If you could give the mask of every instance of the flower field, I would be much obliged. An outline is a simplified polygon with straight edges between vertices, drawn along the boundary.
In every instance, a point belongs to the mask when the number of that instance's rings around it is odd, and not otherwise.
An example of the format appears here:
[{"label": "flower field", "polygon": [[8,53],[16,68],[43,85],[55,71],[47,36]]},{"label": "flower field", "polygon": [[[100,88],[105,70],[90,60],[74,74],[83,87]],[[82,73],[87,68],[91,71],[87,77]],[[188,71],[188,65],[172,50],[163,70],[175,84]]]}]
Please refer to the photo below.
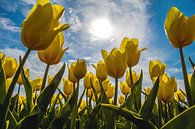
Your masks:
[{"label": "flower field", "polygon": [[[195,129],[195,65],[193,60],[189,56],[189,60],[185,60],[183,51],[186,46],[190,46],[195,40],[195,15],[188,17],[184,14],[176,7],[171,7],[167,12],[164,23],[165,34],[169,40],[173,48],[171,49],[177,49],[180,56],[180,60],[184,85],[184,90],[178,88],[178,83],[174,76],[170,76],[166,71],[168,65],[159,60],[150,60],[147,72],[153,85],[154,86],[143,88],[143,71],[140,67],[140,72],[136,73],[134,69],[140,60],[147,48],[140,48],[139,44],[140,42],[138,38],[124,37],[119,44],[120,48],[114,47],[111,51],[103,50],[100,52],[102,57],[97,63],[92,65],[95,71],[94,73],[89,70],[85,59],[80,59],[68,65],[65,61],[57,73],[53,77],[48,74],[51,67],[59,63],[70,47],[64,48],[63,45],[65,41],[63,32],[68,31],[71,25],[61,22],[60,20],[64,12],[64,6],[57,4],[53,4],[48,0],[37,0],[37,2],[28,13],[25,19],[21,24],[21,41],[26,48],[26,52],[24,56],[20,56],[19,61],[12,57],[0,52],[0,129]],[[25,63],[32,51],[36,51],[40,61],[46,64],[44,76],[31,79],[29,68],[24,67]],[[187,74],[186,62],[190,63],[193,74]],[[24,96],[21,95],[20,90],[23,86],[25,90]],[[65,70],[68,71],[68,75],[64,77]],[[61,82],[63,85],[63,89],[59,88]],[[115,80],[112,83],[111,79]]]}]

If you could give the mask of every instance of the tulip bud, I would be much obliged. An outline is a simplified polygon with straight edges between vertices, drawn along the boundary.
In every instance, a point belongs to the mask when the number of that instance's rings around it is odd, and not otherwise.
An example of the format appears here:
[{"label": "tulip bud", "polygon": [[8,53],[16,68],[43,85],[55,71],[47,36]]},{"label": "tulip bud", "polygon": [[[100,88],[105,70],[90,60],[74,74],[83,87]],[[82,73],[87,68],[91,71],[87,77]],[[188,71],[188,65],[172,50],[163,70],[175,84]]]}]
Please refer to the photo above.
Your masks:
[{"label": "tulip bud", "polygon": [[104,91],[106,92],[109,87],[111,86],[111,83],[108,77],[105,81],[102,82],[104,83],[102,83]]},{"label": "tulip bud", "polygon": [[150,88],[152,87],[146,87],[145,89],[144,87],[145,94],[148,95],[149,95],[152,89]]},{"label": "tulip bud", "polygon": [[131,88],[128,86],[126,82],[121,81],[120,84],[120,88],[123,95],[127,95],[131,92]]},{"label": "tulip bud", "polygon": [[95,77],[94,78],[95,74],[94,76],[92,72],[88,73],[87,73],[84,78],[84,86],[86,89],[90,89],[92,86],[91,85],[93,82],[93,80]]},{"label": "tulip bud", "polygon": [[180,10],[175,7],[172,7],[168,12],[165,21],[164,26],[166,34],[171,43],[173,47],[177,48],[184,47],[191,44],[195,39],[195,15],[194,15],[189,18],[183,14]]},{"label": "tulip bud", "polygon": [[17,69],[18,65],[16,59],[11,57],[5,57],[2,65],[3,66],[6,77],[7,78],[8,78],[12,77],[15,73]]},{"label": "tulip bud", "polygon": [[106,92],[106,95],[108,99],[111,99],[114,95],[115,91],[115,87],[114,86],[110,86]]},{"label": "tulip bud", "polygon": [[30,83],[32,87],[33,91],[40,91],[41,89],[42,84],[43,80],[42,78],[38,77],[36,79],[32,80],[30,80]]},{"label": "tulip bud", "polygon": [[158,77],[164,74],[165,68],[166,68],[166,64],[164,64],[159,60],[152,60],[154,61],[150,61],[149,67],[149,71],[151,79],[154,77]]},{"label": "tulip bud", "polygon": [[159,86],[158,95],[158,99],[165,102],[170,102],[172,101],[174,97],[174,91],[176,86],[177,88],[177,84],[174,77],[169,78],[166,74],[163,74],[160,78]]},{"label": "tulip bud", "polygon": [[[24,73],[28,79],[30,76],[29,69],[28,68],[24,68]],[[23,82],[21,74],[20,74],[18,78],[17,82],[19,85],[23,85]]]},{"label": "tulip bud", "polygon": [[50,65],[58,64],[63,56],[65,51],[69,48],[64,49],[62,48],[64,43],[64,39],[63,32],[59,32],[54,39],[49,47],[43,50],[39,50],[38,53],[39,59],[43,62]]},{"label": "tulip bud", "polygon": [[96,74],[97,78],[101,80],[102,81],[104,81],[107,77],[108,76],[106,70],[106,66],[104,62],[103,61],[99,61],[97,64],[97,66],[93,65],[93,66],[96,70]]},{"label": "tulip bud", "polygon": [[[129,69],[126,73],[126,81],[128,86],[131,87],[132,87],[131,81],[130,78],[130,74]],[[134,70],[132,73],[133,83],[133,84],[139,80],[139,74],[138,76]]]},{"label": "tulip bud", "polygon": [[77,79],[78,80],[79,80],[84,77],[87,71],[86,61],[82,59],[78,59],[75,66],[74,71],[74,75]]},{"label": "tulip bud", "polygon": [[120,45],[120,49],[121,51],[125,51],[127,55],[127,63],[128,67],[132,67],[134,66],[139,62],[141,50],[142,51],[146,50],[146,48],[139,50],[138,47],[139,43],[138,39],[134,38],[131,39],[127,37],[123,38],[123,39]]},{"label": "tulip bud", "polygon": [[86,103],[82,98],[79,108],[82,110],[86,107]]},{"label": "tulip bud", "polygon": [[185,100],[185,95],[183,91],[182,92],[180,88],[179,90],[177,90],[174,94],[176,100],[182,102]]},{"label": "tulip bud", "polygon": [[67,24],[60,24],[59,21],[64,11],[64,7],[60,5],[54,4],[56,5],[52,5],[49,0],[38,0],[36,4],[34,6],[30,11],[26,18],[23,22],[21,26],[22,31],[21,32],[21,39],[23,43],[26,47],[31,49],[34,50],[43,50],[50,46],[50,45],[58,33],[64,30],[69,28],[69,25]]},{"label": "tulip bud", "polygon": [[73,93],[73,83],[67,79],[64,79],[63,83],[64,81],[64,93],[69,96],[70,95]]},{"label": "tulip bud", "polygon": [[118,98],[118,101],[121,106],[125,101],[125,96],[124,95],[120,95]]},{"label": "tulip bud", "polygon": [[69,68],[68,66],[68,78],[71,82],[76,83],[77,81],[76,76],[75,78],[74,72],[73,74],[76,64],[76,62],[73,62],[70,66]]},{"label": "tulip bud", "polygon": [[102,50],[102,52],[101,50],[102,56],[106,65],[106,70],[109,76],[113,77],[114,78],[119,78],[123,77],[124,74],[127,67],[127,60],[126,53],[121,51],[116,48],[113,48],[111,52],[109,54],[106,50]]}]

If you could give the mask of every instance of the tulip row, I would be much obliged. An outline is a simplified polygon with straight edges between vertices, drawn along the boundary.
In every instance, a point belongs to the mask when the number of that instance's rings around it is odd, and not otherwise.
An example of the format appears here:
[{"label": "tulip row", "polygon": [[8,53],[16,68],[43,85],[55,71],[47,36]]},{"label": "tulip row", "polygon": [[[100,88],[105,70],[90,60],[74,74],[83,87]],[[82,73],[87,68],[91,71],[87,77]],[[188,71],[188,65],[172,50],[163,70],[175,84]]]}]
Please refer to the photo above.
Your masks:
[{"label": "tulip row", "polygon": [[[31,10],[22,24],[21,39],[23,43],[28,49],[23,58],[18,62],[13,58],[0,53],[0,129],[25,129],[29,128],[36,129],[89,129],[93,128],[116,129],[128,129],[132,128],[149,129],[155,129],[159,128],[166,129],[175,128],[179,129],[185,127],[190,129],[195,126],[193,119],[195,119],[195,91],[195,65],[190,58],[194,73],[188,77],[183,54],[183,47],[191,44],[195,39],[195,15],[189,18],[180,12],[176,7],[172,7],[168,13],[165,22],[165,31],[173,47],[178,48],[180,53],[184,79],[185,91],[177,88],[177,80],[173,77],[169,77],[165,70],[167,65],[158,60],[149,61],[149,73],[153,87],[142,88],[143,72],[137,74],[133,69],[139,62],[140,56],[147,48],[139,49],[139,39],[124,37],[119,48],[114,48],[109,52],[103,49],[101,52],[103,60],[100,60],[96,65],[92,65],[97,73],[87,72],[87,64],[84,59],[80,59],[68,65],[68,76],[63,78],[66,65],[64,64],[55,76],[48,75],[50,65],[54,65],[59,63],[65,52],[68,48],[63,49],[64,38],[63,31],[69,28],[69,25],[60,23],[59,20],[62,15],[64,10],[63,6],[55,4],[51,4],[49,0],[37,0],[37,2]],[[38,51],[38,56],[41,61],[47,65],[45,71],[44,76],[31,79],[29,69],[24,67],[25,62],[32,50]],[[20,88],[23,84],[25,91],[25,96],[20,96]],[[18,86],[17,95],[13,94],[17,82]],[[59,87],[61,81],[63,81],[63,92]],[[79,95],[82,84],[84,90]],[[111,82],[112,77],[115,81],[115,86]],[[121,94],[118,93],[119,83],[120,85]],[[126,74],[126,80],[121,79]]]}]

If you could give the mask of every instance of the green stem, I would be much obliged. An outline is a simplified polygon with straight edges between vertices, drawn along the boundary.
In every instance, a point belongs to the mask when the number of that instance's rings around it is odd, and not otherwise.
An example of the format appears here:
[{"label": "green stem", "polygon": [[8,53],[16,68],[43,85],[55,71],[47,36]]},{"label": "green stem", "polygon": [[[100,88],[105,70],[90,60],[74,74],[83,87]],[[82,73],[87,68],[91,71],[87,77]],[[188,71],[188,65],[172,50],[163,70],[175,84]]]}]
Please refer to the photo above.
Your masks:
[{"label": "green stem", "polygon": [[131,87],[133,84],[133,78],[132,71],[132,67],[129,67],[130,79]]},{"label": "green stem", "polygon": [[46,82],[49,69],[50,65],[48,64],[47,64],[44,75],[43,82],[41,88],[41,92],[45,87]]},{"label": "green stem", "polygon": [[159,124],[158,127],[160,128],[162,125],[162,115],[161,108],[162,110],[162,105],[159,99],[158,100],[158,116],[159,114],[158,120]]},{"label": "green stem", "polygon": [[168,116],[167,107],[167,103],[166,102],[164,103],[165,109],[165,123],[169,122],[168,121]]},{"label": "green stem", "polygon": [[16,103],[16,109],[15,107],[16,111],[18,111],[18,107],[19,97],[21,85],[19,85],[18,88],[17,95],[18,97]]},{"label": "green stem", "polygon": [[118,78],[115,78],[115,90],[114,101],[114,105],[117,105],[117,101],[118,89]]},{"label": "green stem", "polygon": [[187,99],[189,106],[192,106],[192,99],[189,83],[187,73],[185,62],[183,52],[182,47],[179,48],[181,63],[182,65],[183,75],[185,87],[187,98]]},{"label": "green stem", "polygon": [[31,49],[28,49],[25,54],[22,61],[21,62],[17,70],[11,83],[7,93],[6,96],[2,109],[0,113],[0,129],[4,129],[5,127],[5,122],[6,124],[5,120],[6,120],[9,107],[11,99],[15,86],[16,83],[23,67],[25,63],[27,58],[31,51]]}]

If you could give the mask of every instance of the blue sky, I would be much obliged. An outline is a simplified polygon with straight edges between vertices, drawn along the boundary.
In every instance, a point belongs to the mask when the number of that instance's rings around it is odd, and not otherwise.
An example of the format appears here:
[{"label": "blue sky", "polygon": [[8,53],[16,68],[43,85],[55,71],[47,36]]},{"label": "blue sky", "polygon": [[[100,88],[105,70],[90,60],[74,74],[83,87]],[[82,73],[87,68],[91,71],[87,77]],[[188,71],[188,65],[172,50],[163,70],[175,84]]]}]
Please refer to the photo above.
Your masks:
[{"label": "blue sky", "polygon": [[[49,74],[54,74],[55,72],[63,62],[69,63],[79,58],[83,58],[87,60],[89,70],[94,71],[90,64],[95,63],[101,58],[100,49],[105,49],[110,50],[114,47],[118,47],[123,37],[125,36],[138,38],[140,42],[140,48],[147,47],[148,49],[141,55],[141,59],[138,65],[133,69],[139,72],[142,68],[144,71],[144,85],[147,86],[151,85],[151,81],[149,79],[148,68],[149,60],[158,59],[167,64],[166,72],[171,76],[175,76],[177,78],[179,87],[183,85],[181,68],[178,50],[171,46],[165,34],[163,27],[167,11],[173,6],[178,7],[185,15],[190,16],[195,14],[195,0],[119,0],[98,0],[100,1],[92,0],[52,0],[52,3],[62,4],[65,8],[65,13],[61,20],[70,24],[71,28],[64,32],[65,36],[65,46],[71,47],[65,54],[61,63],[57,66],[53,66]],[[0,51],[4,52],[7,55],[17,58],[19,54],[23,55],[26,49],[20,41],[20,26],[26,15],[35,2],[35,0],[0,0]],[[30,70],[33,79],[37,76],[43,76],[43,72],[45,68],[44,64],[38,60],[36,52],[33,52],[30,56],[25,66],[32,68]],[[106,37],[96,34],[100,32],[92,31],[98,27],[94,28],[94,23],[96,26],[97,20],[103,20],[105,24],[109,24],[111,27],[106,30],[105,34],[109,35]],[[191,46],[184,48],[184,52],[189,73],[192,72],[188,58],[189,54],[195,62],[195,42]]]}]

